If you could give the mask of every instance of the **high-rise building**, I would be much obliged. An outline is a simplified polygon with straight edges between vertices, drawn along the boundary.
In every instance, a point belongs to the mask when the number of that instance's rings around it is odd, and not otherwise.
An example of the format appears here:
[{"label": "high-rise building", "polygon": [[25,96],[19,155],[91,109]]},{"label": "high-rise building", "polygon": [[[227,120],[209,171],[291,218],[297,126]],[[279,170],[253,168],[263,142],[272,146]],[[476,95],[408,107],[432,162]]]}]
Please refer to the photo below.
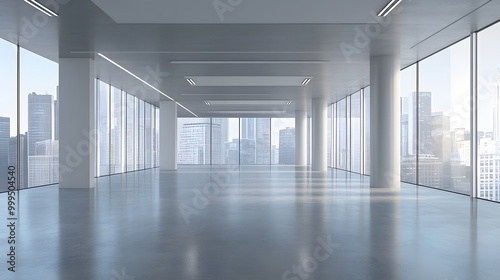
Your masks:
[{"label": "high-rise building", "polygon": [[258,164],[271,164],[271,154],[270,145],[271,141],[270,136],[270,118],[256,118],[256,126],[255,149],[255,158],[256,156],[255,163]]},{"label": "high-rise building", "polygon": [[479,140],[478,155],[479,155],[478,166],[478,197],[496,201],[500,201],[500,141],[496,141],[489,138],[484,138]]},{"label": "high-rise building", "polygon": [[179,148],[178,155],[178,164],[210,164],[210,141],[210,127],[211,125],[210,118],[198,118],[194,119],[190,119],[181,125],[180,129]]},{"label": "high-rise building", "polygon": [[[19,151],[20,155],[20,159],[19,166],[17,172],[18,183],[20,188],[28,188],[28,162],[27,143],[27,139],[26,135],[19,135],[20,143],[20,149]],[[18,140],[17,136],[13,136],[15,137],[10,137],[9,144],[9,165],[17,166],[17,140]]]},{"label": "high-rise building", "polygon": [[54,103],[52,95],[39,95],[33,92],[28,95],[28,155],[36,155],[36,143],[42,141],[54,139],[52,137],[53,105]]},{"label": "high-rise building", "polygon": [[295,164],[295,128],[290,128],[286,128],[279,131],[279,164]]},{"label": "high-rise building", "polygon": [[[419,149],[418,153],[421,155],[427,154],[428,155],[432,155],[432,92],[418,92],[418,109],[417,106],[417,93],[413,91],[412,98],[412,104],[413,112],[418,112],[418,122],[412,121],[412,115],[414,114],[409,114],[408,124],[411,129],[412,135],[417,135],[417,128],[415,124],[418,124],[419,145],[418,149]],[[411,153],[416,155],[416,149]],[[412,145],[414,149],[417,147]]]},{"label": "high-rise building", "polygon": [[10,118],[6,117],[0,117],[0,192],[7,190],[7,182],[8,172],[7,174],[9,164],[8,160],[9,156],[9,149],[10,127]]}]

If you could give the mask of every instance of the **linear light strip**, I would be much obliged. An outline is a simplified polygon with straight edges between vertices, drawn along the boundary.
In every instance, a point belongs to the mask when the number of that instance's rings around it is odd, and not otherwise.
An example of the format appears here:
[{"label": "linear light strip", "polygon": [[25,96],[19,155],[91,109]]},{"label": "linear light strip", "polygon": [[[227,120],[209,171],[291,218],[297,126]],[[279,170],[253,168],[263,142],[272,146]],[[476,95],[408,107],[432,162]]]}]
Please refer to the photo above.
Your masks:
[{"label": "linear light strip", "polygon": [[302,83],[302,85],[306,85],[312,80],[309,78],[308,78],[304,79],[304,81]]},{"label": "linear light strip", "polygon": [[198,117],[198,116],[188,109],[178,102],[176,101],[172,98],[158,89],[139,77],[128,70],[114,61],[107,57],[101,53],[96,53],[100,56],[106,60],[122,70],[135,78],[151,88],[166,97],[172,101],[176,102],[178,105],[195,116]]},{"label": "linear light strip", "polygon": [[391,0],[378,14],[378,16],[384,17],[388,15],[392,10],[402,2],[402,0]]},{"label": "linear light strip", "polygon": [[198,115],[194,113],[190,110],[188,109],[184,106],[178,102],[175,103],[190,113],[196,117],[198,117]]},{"label": "linear light strip", "polygon": [[24,0],[24,1],[32,6],[50,17],[54,16],[56,17],[59,15],[57,14],[40,3],[35,0]]},{"label": "linear light strip", "polygon": [[319,64],[331,62],[328,60],[226,60],[228,61],[222,60],[195,60],[191,61],[181,60],[172,60],[169,64]]}]

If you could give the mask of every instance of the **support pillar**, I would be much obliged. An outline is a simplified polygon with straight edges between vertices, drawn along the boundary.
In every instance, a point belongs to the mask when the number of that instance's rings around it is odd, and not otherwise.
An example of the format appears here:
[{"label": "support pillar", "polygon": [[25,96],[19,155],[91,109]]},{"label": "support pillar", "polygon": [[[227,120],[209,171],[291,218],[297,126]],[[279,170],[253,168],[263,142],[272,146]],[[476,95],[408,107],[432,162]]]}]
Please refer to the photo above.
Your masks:
[{"label": "support pillar", "polygon": [[160,138],[159,142],[160,146],[160,170],[177,170],[177,106],[176,102],[172,101],[160,101]]},{"label": "support pillar", "polygon": [[311,163],[312,171],[316,171],[325,172],[327,171],[327,103],[326,98],[323,97],[319,98],[312,98],[312,159]]},{"label": "support pillar", "polygon": [[295,164],[299,166],[307,166],[307,116],[306,111],[302,110],[297,110],[295,114]]},{"label": "support pillar", "polygon": [[94,63],[92,59],[84,58],[59,58],[59,158],[59,188],[93,188],[95,185],[95,135],[94,120],[95,116],[94,107],[95,76]]},{"label": "support pillar", "polygon": [[370,123],[371,127],[370,132],[370,186],[373,188],[384,188],[399,189],[400,185],[400,62],[398,56],[376,56],[371,58],[370,73]]}]

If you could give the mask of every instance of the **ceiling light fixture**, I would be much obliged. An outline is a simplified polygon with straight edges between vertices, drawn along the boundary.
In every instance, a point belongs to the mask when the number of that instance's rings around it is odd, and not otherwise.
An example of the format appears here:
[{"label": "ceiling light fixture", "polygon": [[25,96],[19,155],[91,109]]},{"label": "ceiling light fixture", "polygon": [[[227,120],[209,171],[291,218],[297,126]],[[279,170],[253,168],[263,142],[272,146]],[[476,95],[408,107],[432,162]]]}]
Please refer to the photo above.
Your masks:
[{"label": "ceiling light fixture", "polygon": [[292,101],[288,101],[287,103],[286,101],[286,105],[291,105],[292,103]]},{"label": "ceiling light fixture", "polygon": [[329,60],[171,60],[169,64],[316,64],[329,63]]},{"label": "ceiling light fixture", "polygon": [[196,85],[195,81],[191,78],[186,78],[187,82],[192,86],[196,86]]},{"label": "ceiling light fixture", "polygon": [[35,0],[24,0],[24,1],[32,6],[50,17],[54,16],[56,17],[59,15],[57,14],[40,3]]},{"label": "ceiling light fixture", "polygon": [[211,105],[212,104],[208,101],[205,101],[206,106],[207,105]]},{"label": "ceiling light fixture", "polygon": [[308,84],[311,80],[311,78],[305,78],[302,83],[303,86],[304,84],[304,86]]},{"label": "ceiling light fixture", "polygon": [[383,17],[387,16],[394,8],[402,2],[402,0],[391,0],[378,14],[378,16]]},{"label": "ceiling light fixture", "polygon": [[[174,99],[169,96],[139,77],[128,70],[119,64],[107,57],[101,53],[96,53],[100,56],[106,60],[122,70],[130,75],[143,83],[159,93],[166,97],[172,101],[176,101]],[[198,116],[178,102],[176,102],[179,106],[183,108],[190,113],[195,116],[198,117]]]}]

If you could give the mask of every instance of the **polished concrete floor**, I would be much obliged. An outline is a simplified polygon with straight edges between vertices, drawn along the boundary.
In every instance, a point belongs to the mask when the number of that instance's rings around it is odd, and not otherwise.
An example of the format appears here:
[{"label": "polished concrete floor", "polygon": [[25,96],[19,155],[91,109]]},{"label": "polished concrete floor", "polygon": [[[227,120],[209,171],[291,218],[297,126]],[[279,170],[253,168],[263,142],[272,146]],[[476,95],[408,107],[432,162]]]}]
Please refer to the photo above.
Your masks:
[{"label": "polished concrete floor", "polygon": [[[288,279],[293,280],[316,279],[433,279],[448,280],[471,279],[500,279],[500,204],[473,200],[465,196],[403,184],[400,192],[393,193],[368,188],[368,177],[332,170],[325,175],[315,175],[289,167],[181,166],[177,172],[163,172],[156,169],[99,178],[94,190],[58,190],[58,185],[21,191],[20,219],[17,229],[17,273],[7,272],[7,233],[5,225],[0,227],[0,279],[55,280],[104,279],[109,280],[184,279],[243,280]],[[0,194],[0,222],[6,224],[6,194]]]}]

